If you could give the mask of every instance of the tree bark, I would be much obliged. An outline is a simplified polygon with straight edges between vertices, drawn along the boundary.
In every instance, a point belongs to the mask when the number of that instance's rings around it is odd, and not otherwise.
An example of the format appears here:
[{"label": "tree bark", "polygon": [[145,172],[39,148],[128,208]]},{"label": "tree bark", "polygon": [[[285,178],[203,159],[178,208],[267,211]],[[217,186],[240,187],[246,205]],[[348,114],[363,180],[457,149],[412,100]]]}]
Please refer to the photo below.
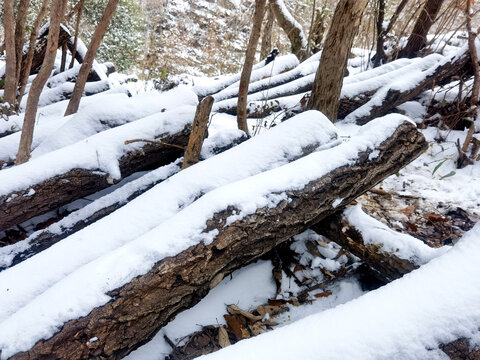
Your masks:
[{"label": "tree bark", "polygon": [[15,28],[15,38],[16,60],[16,84],[18,85],[19,83],[21,71],[23,51],[24,40],[25,34],[26,29],[25,29],[28,11],[30,0],[20,0],[17,10],[17,16]]},{"label": "tree bark", "polygon": [[248,135],[249,134],[247,122],[247,97],[251,74],[257,46],[261,31],[261,27],[265,12],[266,0],[255,0],[255,8],[253,18],[253,25],[246,52],[245,59],[240,79],[238,96],[237,115],[237,124],[239,129],[243,131]]},{"label": "tree bark", "polygon": [[411,34],[408,39],[407,44],[399,53],[399,57],[415,57],[419,50],[425,47],[427,39],[426,38],[429,31],[431,27],[434,23],[443,3],[443,0],[427,0],[415,24]]},{"label": "tree bark", "polygon": [[87,53],[80,69],[73,93],[71,97],[64,115],[67,116],[76,113],[78,109],[84,88],[97,51],[100,45],[107,28],[118,4],[119,0],[109,0],[109,1],[102,15],[102,17],[92,37]]},{"label": "tree bark", "polygon": [[385,30],[383,28],[384,19],[385,15],[385,0],[377,0],[378,4],[377,14],[376,29],[377,34],[376,45],[376,52],[374,57],[373,66],[377,67],[384,62],[386,57],[384,47],[384,42],[386,34]]},{"label": "tree bark", "polygon": [[16,93],[17,89],[16,76],[16,59],[15,38],[14,1],[12,0],[4,0],[3,6],[4,12],[4,32],[6,57],[5,60],[5,80],[3,102],[7,104],[8,108],[6,109],[7,115],[12,113],[15,108]]},{"label": "tree bark", "polygon": [[368,0],[341,0],[337,6],[326,39],[321,59],[313,85],[312,92],[308,105],[309,109],[314,109],[322,112],[333,122],[337,121],[337,116],[342,85],[349,54],[365,8]]},{"label": "tree bark", "polygon": [[230,206],[215,214],[204,226],[204,232],[218,230],[217,236],[207,245],[202,242],[187,249],[172,257],[166,258],[156,263],[151,270],[119,288],[108,293],[112,300],[92,310],[87,316],[69,321],[50,339],[42,340],[28,351],[14,355],[11,359],[40,359],[47,356],[57,359],[119,359],[150,338],[179,312],[194,305],[227,274],[257,259],[266,252],[334,212],[333,202],[339,198],[343,198],[342,204],[346,204],[418,156],[427,146],[424,138],[410,122],[404,122],[378,148],[380,156],[369,158],[371,150],[358,153],[351,166],[338,167],[319,178],[310,182],[303,189],[287,190],[289,201],[285,200],[275,206],[262,208],[228,225],[227,220],[237,208]]},{"label": "tree bark", "polygon": [[300,61],[304,60],[308,55],[307,50],[308,42],[303,30],[298,22],[294,20],[293,16],[289,12],[283,0],[270,0],[270,6],[279,26],[283,29],[290,41],[291,45],[291,52],[297,56]]},{"label": "tree bark", "polygon": [[201,101],[197,107],[196,113],[193,122],[189,140],[186,150],[182,167],[184,169],[198,162],[199,161],[201,149],[207,132],[208,122],[209,122],[211,110],[214,102],[214,97],[208,96]]},{"label": "tree bark", "polygon": [[30,159],[30,154],[36,115],[39,98],[44,86],[50,75],[55,61],[59,38],[60,24],[64,16],[67,0],[54,0],[52,4],[47,44],[45,57],[41,68],[37,76],[33,81],[28,96],[21,136],[20,140],[18,153],[16,159],[16,164],[21,164],[26,162]]},{"label": "tree bark", "polygon": [[268,55],[272,49],[272,33],[274,21],[274,16],[269,2],[267,6],[267,11],[266,20],[263,31],[262,38],[260,56],[260,61],[264,60]]},{"label": "tree bark", "polygon": [[382,250],[380,246],[376,243],[370,243],[366,244],[359,230],[350,224],[347,219],[340,214],[336,214],[326,218],[312,227],[314,231],[328,238],[360,258],[372,270],[372,274],[376,279],[385,284],[397,279],[419,267],[420,265],[408,260],[402,259],[394,254]]},{"label": "tree bark", "polygon": [[79,29],[82,14],[83,10],[84,2],[86,0],[80,0],[76,6],[75,7],[75,8],[77,12],[77,16],[75,26],[75,35],[73,44],[73,48],[71,61],[68,68],[72,68],[74,64],[75,56],[76,58]]},{"label": "tree bark", "polygon": [[[474,106],[478,105],[479,100],[480,78],[480,67],[478,61],[477,48],[475,44],[476,37],[477,37],[475,33],[473,33],[471,23],[472,18],[471,9],[471,0],[466,0],[466,23],[468,35],[468,45],[472,63],[473,69],[474,81],[472,87],[472,92],[470,102],[470,106]],[[474,126],[473,122],[471,126]]]},{"label": "tree bark", "polygon": [[[0,196],[0,231],[36,216],[55,209],[72,201],[101,190],[113,184],[107,173],[97,170],[73,169],[64,173],[37,184],[11,194]],[[132,150],[118,160],[122,178],[130,175],[135,172],[167,164],[184,154],[182,149],[155,143],[147,143],[139,150]],[[181,131],[175,134],[161,137],[160,140],[164,143],[177,145],[183,147],[187,144],[191,126],[187,126]],[[30,189],[35,191],[34,195],[29,196]]]}]

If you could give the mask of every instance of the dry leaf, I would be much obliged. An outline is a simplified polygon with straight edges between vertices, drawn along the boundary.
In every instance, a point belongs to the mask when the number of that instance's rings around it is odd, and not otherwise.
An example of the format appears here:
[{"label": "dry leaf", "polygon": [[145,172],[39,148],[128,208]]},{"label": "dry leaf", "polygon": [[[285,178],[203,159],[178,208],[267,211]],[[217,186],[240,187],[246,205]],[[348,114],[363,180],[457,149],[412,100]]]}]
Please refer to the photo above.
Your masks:
[{"label": "dry leaf", "polygon": [[410,205],[408,205],[405,209],[399,210],[399,212],[405,214],[407,216],[409,216],[414,212],[415,208],[411,203]]},{"label": "dry leaf", "polygon": [[327,297],[333,294],[332,293],[331,291],[323,291],[325,292],[315,294],[314,297],[316,298],[320,298]]},{"label": "dry leaf", "polygon": [[260,315],[254,315],[251,313],[240,309],[238,306],[234,305],[230,305],[228,306],[227,307],[227,311],[232,315],[241,315],[250,320],[255,321],[261,320],[264,317]]},{"label": "dry leaf", "polygon": [[[228,328],[230,332],[234,334],[237,340],[241,340],[243,337],[243,333],[242,329],[244,329],[244,323],[245,319],[238,315],[231,315],[225,314],[224,317],[227,323]],[[244,321],[241,320],[243,319]]]},{"label": "dry leaf", "polygon": [[266,332],[267,329],[265,324],[261,322],[257,322],[249,326],[250,329],[253,335],[256,336],[265,332]]},{"label": "dry leaf", "polygon": [[438,214],[432,213],[428,213],[424,216],[431,222],[447,222],[450,220],[446,218],[445,218]]},{"label": "dry leaf", "polygon": [[220,327],[219,329],[218,338],[219,346],[222,348],[224,348],[230,345],[231,345],[231,343],[229,339],[227,330],[223,327]]}]

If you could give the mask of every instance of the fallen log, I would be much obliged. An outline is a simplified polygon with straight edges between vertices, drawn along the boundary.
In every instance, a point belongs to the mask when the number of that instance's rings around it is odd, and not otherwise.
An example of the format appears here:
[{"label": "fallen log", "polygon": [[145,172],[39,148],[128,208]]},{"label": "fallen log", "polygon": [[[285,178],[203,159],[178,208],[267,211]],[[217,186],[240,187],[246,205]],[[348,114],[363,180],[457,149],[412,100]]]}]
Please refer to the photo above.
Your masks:
[{"label": "fallen log", "polygon": [[421,241],[410,236],[393,231],[383,224],[364,213],[358,205],[324,219],[311,228],[318,233],[327,237],[358,257],[372,270],[371,274],[382,283],[387,283],[397,279],[410,272],[445,252],[449,248],[431,248]]},{"label": "fallen log", "polygon": [[[195,107],[185,106],[170,112],[159,113],[103,132],[92,136],[85,141],[74,144],[31,160],[25,164],[2,170],[0,174],[0,231],[36,216],[57,208],[72,201],[94,193],[135,172],[168,164],[184,154],[182,147],[186,146]],[[128,145],[124,142],[136,137],[143,138],[147,141],[154,140],[154,142],[139,142]],[[165,146],[171,144],[176,146]]]},{"label": "fallen log", "polygon": [[[181,170],[182,158],[177,161],[154,170],[145,175],[98,199],[80,209],[75,211],[44,229],[36,232],[23,241],[0,248],[0,272],[33,256],[86,227],[114,212]],[[222,134],[206,140],[201,161],[221,153],[245,141],[247,137],[243,132],[239,131],[230,135]]]},{"label": "fallen log", "polygon": [[[330,149],[319,151],[281,167],[217,189],[205,195],[173,217],[123,249],[91,263],[75,276],[71,274],[65,282],[75,281],[67,298],[81,303],[81,317],[74,317],[78,305],[62,298],[67,296],[58,282],[36,299],[14,311],[11,306],[19,306],[18,301],[10,303],[8,299],[17,291],[13,288],[0,299],[7,314],[0,326],[0,343],[4,356],[13,359],[40,359],[46,356],[59,359],[120,358],[151,337],[180,311],[195,304],[227,274],[256,259],[277,245],[336,211],[335,207],[346,204],[421,154],[427,147],[425,140],[412,123],[397,114],[368,124],[352,141]],[[24,325],[36,334],[27,339],[23,337],[21,343],[11,341],[24,333]],[[46,309],[39,304],[47,304],[49,296],[55,296],[57,307]],[[116,257],[134,253],[136,261],[118,262]],[[95,269],[95,278],[106,280],[92,282],[88,270]],[[2,281],[14,271],[15,267],[1,273]],[[27,324],[20,321],[26,313],[32,315]],[[62,315],[52,322],[51,317],[55,312]],[[48,319],[48,331],[40,318]]]}]

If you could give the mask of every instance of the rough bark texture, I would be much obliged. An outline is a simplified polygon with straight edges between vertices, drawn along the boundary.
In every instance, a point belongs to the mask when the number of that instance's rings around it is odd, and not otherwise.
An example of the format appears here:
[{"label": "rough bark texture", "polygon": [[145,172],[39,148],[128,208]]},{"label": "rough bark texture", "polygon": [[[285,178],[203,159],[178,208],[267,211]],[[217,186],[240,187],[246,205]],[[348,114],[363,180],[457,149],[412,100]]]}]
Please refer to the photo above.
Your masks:
[{"label": "rough bark texture", "polygon": [[272,49],[272,33],[274,21],[274,16],[271,7],[270,3],[268,3],[267,8],[266,22],[265,23],[262,35],[261,49],[260,54],[260,61],[264,60],[268,55]]},{"label": "rough bark texture", "polygon": [[308,108],[321,111],[334,123],[337,119],[337,115],[341,90],[349,54],[365,8],[368,0],[340,0],[336,8],[325,42],[319,67],[317,71]]},{"label": "rough bark texture", "polygon": [[293,17],[288,11],[285,5],[283,0],[270,0],[270,6],[279,26],[284,30],[290,41],[291,45],[291,52],[296,55],[299,60],[303,60],[307,55],[307,40],[301,27],[299,23],[295,21]]},{"label": "rough bark texture", "polygon": [[476,35],[472,30],[471,20],[472,22],[471,5],[470,0],[466,0],[466,23],[468,34],[468,45],[472,63],[473,66],[474,80],[472,87],[472,92],[470,102],[470,106],[474,106],[478,105],[479,100],[480,82],[480,67],[478,61],[477,51],[475,43]]},{"label": "rough bark texture", "polygon": [[381,247],[377,244],[365,244],[360,232],[351,225],[348,222],[341,214],[335,214],[325,219],[321,222],[312,227],[313,230],[327,237],[363,260],[368,267],[372,270],[372,275],[382,282],[387,283],[397,279],[419,267],[419,266],[407,260],[401,259],[395,255],[381,250]]},{"label": "rough bark texture", "polygon": [[249,134],[247,122],[247,98],[249,83],[257,46],[261,31],[261,27],[264,16],[266,4],[266,0],[255,0],[255,8],[253,18],[253,25],[246,52],[245,59],[241,74],[239,86],[237,110],[237,124],[239,129],[243,131],[248,135]]},{"label": "rough bark texture", "polygon": [[83,12],[84,0],[80,0],[76,6],[75,7],[76,9],[78,5],[77,14],[77,16],[75,26],[75,38],[74,36],[72,55],[71,61],[69,65],[69,69],[73,67],[75,58],[77,53],[77,47],[79,30],[82,13]]},{"label": "rough bark texture", "polygon": [[[39,30],[47,11],[49,0],[43,0],[42,5],[35,21],[32,29],[30,35],[27,53],[22,57],[21,67],[18,84],[19,91],[17,97],[17,103],[20,104],[24,94],[29,76],[31,71],[33,61],[35,53],[36,46],[35,45]],[[61,42],[60,38],[58,42]]]},{"label": "rough bark texture", "polygon": [[201,101],[197,107],[188,144],[186,150],[182,167],[184,169],[198,162],[200,157],[200,154],[204,139],[206,135],[209,120],[212,107],[214,102],[214,97],[208,96]]},{"label": "rough bark texture", "polygon": [[378,0],[378,4],[376,24],[377,39],[376,40],[376,52],[373,61],[373,67],[377,67],[382,64],[385,60],[386,55],[385,54],[384,46],[384,42],[386,34],[385,29],[384,31],[383,26],[385,15],[385,0]]},{"label": "rough bark texture", "polygon": [[15,106],[16,92],[17,88],[16,77],[16,61],[15,38],[14,4],[14,0],[5,0],[3,4],[4,16],[4,32],[6,56],[5,61],[5,80],[3,101],[11,106],[7,114],[12,112]]},{"label": "rough bark texture", "polygon": [[399,57],[413,57],[417,55],[418,51],[425,47],[426,43],[426,38],[429,31],[431,27],[435,21],[438,14],[443,3],[443,0],[427,0],[415,24],[411,34],[408,39],[407,44],[399,53]]},{"label": "rough bark texture", "polygon": [[[97,170],[74,169],[65,173],[23,190],[8,194],[0,197],[0,231],[27,220],[33,217],[55,209],[72,201],[106,188],[113,183],[107,174]],[[148,143],[139,150],[133,151],[122,157],[119,161],[121,176],[125,177],[135,172],[167,164],[183,155],[183,150],[168,146]],[[183,146],[187,144],[190,131],[190,125],[177,134],[162,137],[160,140],[166,143]],[[22,196],[29,192],[32,187],[35,192],[32,196]],[[11,201],[7,202],[10,197]]]},{"label": "rough bark texture", "polygon": [[476,348],[471,348],[468,340],[464,338],[459,339],[454,341],[446,345],[442,345],[441,348],[446,355],[452,360],[480,360],[480,349]]},{"label": "rough bark texture", "polygon": [[16,87],[19,82],[20,78],[23,50],[24,41],[25,33],[25,29],[27,18],[28,8],[31,0],[20,0],[18,6],[17,11],[17,15],[15,27],[15,38],[16,60]]},{"label": "rough bark texture", "polygon": [[83,62],[79,72],[77,80],[71,97],[69,103],[65,112],[65,116],[73,114],[77,112],[85,85],[97,51],[100,45],[107,28],[118,4],[119,0],[109,0],[105,9],[102,15],[102,17],[93,35]]},{"label": "rough bark texture", "polygon": [[[150,338],[179,312],[194,305],[222,280],[224,276],[256,259],[274,247],[333,213],[336,209],[331,205],[336,199],[343,198],[342,204],[346,204],[418,156],[426,147],[425,140],[412,124],[406,122],[399,126],[392,136],[381,144],[379,156],[369,160],[370,151],[361,153],[354,164],[337,168],[324,176],[309,183],[303,189],[285,192],[290,200],[281,202],[275,207],[263,208],[227,226],[225,221],[236,209],[230,206],[212,217],[205,226],[204,231],[219,230],[218,234],[208,246],[203,243],[191,247],[175,256],[161,260],[147,273],[137,277],[125,285],[109,293],[112,298],[110,302],[94,309],[85,317],[69,321],[52,338],[40,341],[29,351],[14,355],[11,359],[66,359],[70,360],[87,359],[119,359]],[[94,336],[99,340],[94,342],[89,341]]]},{"label": "rough bark texture", "polygon": [[60,25],[65,12],[67,0],[54,0],[52,4],[49,31],[47,38],[46,53],[40,71],[33,81],[28,96],[21,136],[16,160],[16,164],[22,164],[29,160],[30,156],[35,121],[39,99],[44,86],[50,75],[54,64],[58,46]]}]

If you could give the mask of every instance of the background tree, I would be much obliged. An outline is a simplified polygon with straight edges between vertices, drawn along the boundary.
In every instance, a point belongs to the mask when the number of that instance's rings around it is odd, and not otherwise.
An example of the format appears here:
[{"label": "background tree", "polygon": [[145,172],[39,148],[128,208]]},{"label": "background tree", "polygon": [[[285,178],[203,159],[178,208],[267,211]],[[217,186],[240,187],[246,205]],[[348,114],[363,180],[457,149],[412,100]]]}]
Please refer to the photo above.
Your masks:
[{"label": "background tree", "polygon": [[340,0],[335,10],[326,39],[320,63],[314,81],[308,107],[323,112],[332,122],[336,122],[338,110],[340,94],[349,54],[356,34],[360,24],[363,12],[367,4],[368,0]]},{"label": "background tree", "polygon": [[264,18],[266,4],[266,0],[256,0],[253,18],[253,26],[251,31],[243,68],[241,75],[239,86],[237,113],[237,120],[238,128],[244,131],[247,135],[249,134],[247,122],[247,99],[249,83],[257,46],[259,40],[263,18]]},{"label": "background tree", "polygon": [[79,71],[77,79],[75,83],[74,89],[66,110],[64,115],[66,116],[77,112],[86,82],[98,49],[108,26],[118,4],[119,0],[109,0],[98,25],[91,40],[83,62]]},{"label": "background tree", "polygon": [[13,111],[15,104],[17,86],[16,81],[16,59],[15,38],[14,1],[12,0],[4,0],[3,7],[4,13],[5,53],[6,51],[5,64],[5,68],[4,101],[6,104],[5,111],[8,115]]},{"label": "background tree", "polygon": [[66,8],[67,0],[53,0],[50,15],[50,22],[47,43],[47,49],[42,66],[38,74],[33,81],[28,96],[18,153],[16,159],[16,164],[21,164],[27,161],[30,157],[34,126],[40,94],[51,73],[55,61],[58,45],[60,24],[64,17]]}]

